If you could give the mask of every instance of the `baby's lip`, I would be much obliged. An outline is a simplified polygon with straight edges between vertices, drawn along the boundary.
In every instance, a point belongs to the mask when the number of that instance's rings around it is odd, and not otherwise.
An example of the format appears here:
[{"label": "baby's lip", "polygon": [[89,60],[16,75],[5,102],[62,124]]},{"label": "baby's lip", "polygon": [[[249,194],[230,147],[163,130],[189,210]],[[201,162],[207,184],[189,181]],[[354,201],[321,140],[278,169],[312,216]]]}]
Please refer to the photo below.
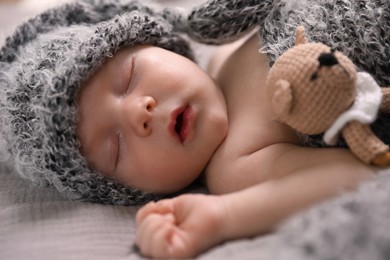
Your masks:
[{"label": "baby's lip", "polygon": [[188,139],[189,135],[191,132],[193,127],[195,116],[191,106],[187,105],[185,105],[177,108],[171,113],[170,122],[168,128],[169,133],[177,140],[181,143],[183,143]]}]

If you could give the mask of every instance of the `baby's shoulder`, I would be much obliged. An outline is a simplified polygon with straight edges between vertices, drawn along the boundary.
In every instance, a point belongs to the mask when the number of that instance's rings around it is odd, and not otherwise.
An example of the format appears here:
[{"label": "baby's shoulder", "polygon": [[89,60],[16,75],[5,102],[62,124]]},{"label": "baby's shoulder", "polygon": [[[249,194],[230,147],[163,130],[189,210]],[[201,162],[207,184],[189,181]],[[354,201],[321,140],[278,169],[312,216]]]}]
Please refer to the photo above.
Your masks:
[{"label": "baby's shoulder", "polygon": [[229,127],[227,136],[214,154],[205,170],[206,184],[213,193],[217,193],[238,190],[253,183],[253,179],[260,180],[259,169],[267,163],[266,154],[263,149],[278,143],[299,143],[296,133],[289,128],[275,120],[265,90],[265,84],[269,69],[267,56],[258,53],[260,45],[257,34],[253,34],[237,42],[220,47],[213,58],[209,67],[211,75],[215,77],[218,85],[222,88],[228,108]]}]

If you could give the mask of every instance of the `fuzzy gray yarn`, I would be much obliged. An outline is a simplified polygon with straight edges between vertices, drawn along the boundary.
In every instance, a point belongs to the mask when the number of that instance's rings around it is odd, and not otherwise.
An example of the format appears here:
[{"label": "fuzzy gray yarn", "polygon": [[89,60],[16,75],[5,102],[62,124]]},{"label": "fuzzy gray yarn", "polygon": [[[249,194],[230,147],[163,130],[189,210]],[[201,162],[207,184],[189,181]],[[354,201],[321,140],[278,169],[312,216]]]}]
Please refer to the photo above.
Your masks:
[{"label": "fuzzy gray yarn", "polygon": [[85,80],[103,63],[121,48],[138,44],[148,44],[155,45],[188,57],[193,58],[189,46],[160,13],[149,8],[137,1],[127,0],[86,0],[67,4],[47,11],[28,21],[17,28],[14,34],[9,37],[0,51],[0,97],[1,107],[0,114],[1,134],[7,142],[15,172],[38,185],[53,185],[61,192],[70,198],[104,203],[126,205],[139,205],[162,196],[141,191],[134,188],[122,186],[114,180],[104,177],[88,166],[86,161],[79,151],[80,146],[76,134],[76,95]]},{"label": "fuzzy gray yarn", "polygon": [[292,218],[287,222],[272,236],[267,241],[258,259],[289,260],[386,260],[390,259],[390,234],[389,230],[390,224],[390,194],[389,190],[390,184],[390,171],[384,171],[372,180],[362,185],[357,191],[323,203],[312,208]]}]

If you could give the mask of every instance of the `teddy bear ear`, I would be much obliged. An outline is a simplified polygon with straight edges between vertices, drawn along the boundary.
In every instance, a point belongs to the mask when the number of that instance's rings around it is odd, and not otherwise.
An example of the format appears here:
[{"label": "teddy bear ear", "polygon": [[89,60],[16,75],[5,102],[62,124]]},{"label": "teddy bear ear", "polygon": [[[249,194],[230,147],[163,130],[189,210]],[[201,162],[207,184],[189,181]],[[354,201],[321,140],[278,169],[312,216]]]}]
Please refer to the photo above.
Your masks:
[{"label": "teddy bear ear", "polygon": [[271,98],[272,105],[272,109],[274,113],[277,117],[280,117],[287,114],[291,111],[293,99],[293,95],[291,85],[289,81],[282,79],[280,79],[275,83],[274,88],[275,90]]},{"label": "teddy bear ear", "polygon": [[296,28],[295,35],[295,45],[298,45],[307,43],[308,41],[305,35],[305,30],[303,26],[299,26]]}]

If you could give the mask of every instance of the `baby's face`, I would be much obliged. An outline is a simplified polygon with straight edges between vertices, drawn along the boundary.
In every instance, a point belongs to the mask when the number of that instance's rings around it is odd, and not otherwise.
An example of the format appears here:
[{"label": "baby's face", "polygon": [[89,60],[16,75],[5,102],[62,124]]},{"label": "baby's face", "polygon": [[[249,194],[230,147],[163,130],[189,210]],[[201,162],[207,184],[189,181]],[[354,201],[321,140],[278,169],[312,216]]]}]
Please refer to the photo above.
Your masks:
[{"label": "baby's face", "polygon": [[123,49],[101,67],[99,71],[87,81],[78,97],[78,120],[77,131],[83,154],[91,165],[104,175],[117,179],[120,183],[146,191],[157,193],[167,193],[180,190],[197,178],[227,133],[227,114],[225,100],[220,90],[211,78],[193,62],[175,53],[154,46],[138,46]]}]

